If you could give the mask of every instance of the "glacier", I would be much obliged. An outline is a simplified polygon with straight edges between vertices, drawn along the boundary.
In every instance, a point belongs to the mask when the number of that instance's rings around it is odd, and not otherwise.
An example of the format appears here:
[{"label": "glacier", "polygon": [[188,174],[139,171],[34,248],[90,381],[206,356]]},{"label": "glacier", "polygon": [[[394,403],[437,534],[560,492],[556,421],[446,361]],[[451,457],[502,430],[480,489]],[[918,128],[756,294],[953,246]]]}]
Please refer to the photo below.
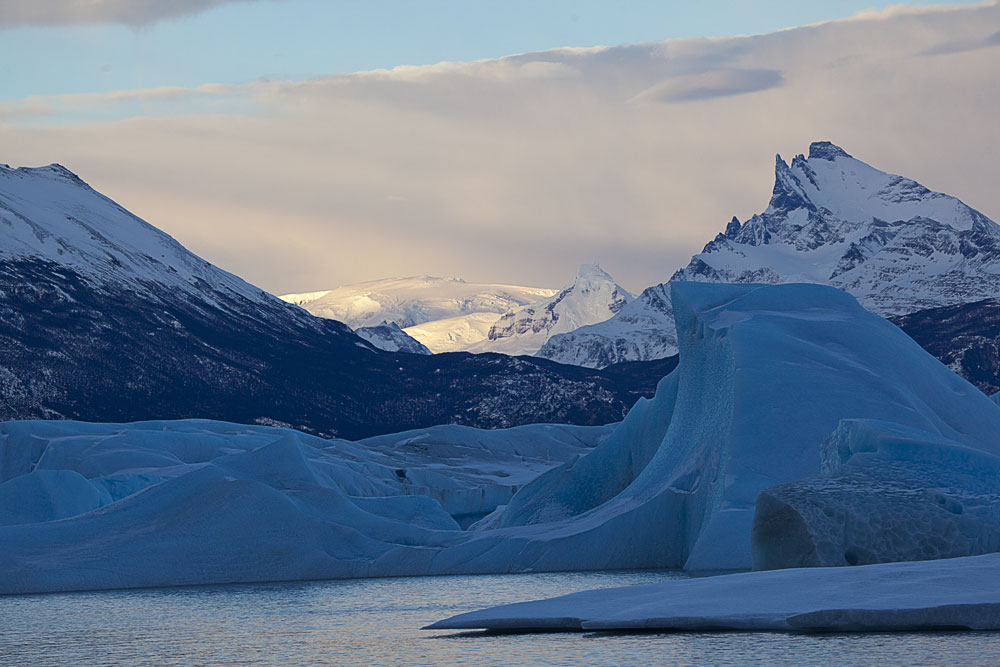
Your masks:
[{"label": "glacier", "polygon": [[[681,354],[677,368],[661,380],[653,399],[640,399],[620,425],[593,427],[534,425],[498,432],[443,426],[356,441],[328,440],[285,429],[201,421],[90,424],[78,422],[8,422],[0,427],[0,498],[29,497],[29,505],[0,515],[0,592],[19,592],[290,579],[590,569],[681,567],[694,571],[761,568],[822,541],[815,535],[860,534],[850,522],[864,513],[865,492],[833,525],[807,521],[818,530],[785,534],[754,529],[761,498],[768,494],[795,507],[824,507],[844,499],[823,487],[822,475],[871,470],[861,465],[875,450],[877,479],[891,478],[904,499],[883,501],[884,521],[900,520],[905,541],[860,543],[858,562],[956,554],[926,546],[942,515],[926,517],[929,508],[956,517],[955,507],[969,508],[952,525],[973,552],[991,549],[997,499],[978,477],[1000,454],[1000,406],[942,365],[890,322],[867,311],[843,290],[812,284],[762,285],[677,282],[671,288]],[[64,471],[67,497],[61,496],[46,471]],[[783,493],[783,485],[799,483],[796,494]],[[842,482],[861,490],[866,480]]]},{"label": "glacier", "polygon": [[[897,316],[932,308],[968,303],[994,297],[1000,290],[1000,225],[956,198],[929,189],[912,180],[877,170],[830,142],[812,142],[808,156],[798,155],[789,164],[776,155],[774,188],[767,209],[743,222],[735,218],[686,265],[674,273],[669,281],[702,281],[732,283],[783,283],[806,282],[832,285],[855,295],[866,308],[883,316]],[[650,287],[635,303],[604,323],[552,337],[537,355],[554,360],[597,368],[622,361],[658,358],[675,354],[669,294],[662,285]]]},{"label": "glacier", "polygon": [[316,316],[341,321],[354,329],[377,326],[384,321],[394,323],[435,353],[465,350],[470,345],[485,339],[492,324],[508,311],[551,297],[558,292],[554,289],[484,283],[471,283],[459,278],[444,278],[424,275],[401,278],[389,278],[341,286],[334,289],[281,295],[281,299],[305,309]]},{"label": "glacier", "polygon": [[[803,284],[765,286],[750,284],[672,283],[672,297],[681,360],[675,372],[663,380],[651,402],[640,401],[616,432],[587,457],[551,470],[517,495],[497,519],[500,526],[528,526],[542,520],[581,530],[626,544],[603,556],[608,567],[682,567],[693,570],[749,569],[752,565],[751,532],[756,499],[763,489],[820,474],[822,444],[843,419],[876,419],[922,430],[995,455],[1000,447],[992,433],[1000,426],[1000,412],[987,396],[943,366],[894,325],[862,308],[851,295],[831,287]],[[583,557],[567,554],[575,563]]]}]

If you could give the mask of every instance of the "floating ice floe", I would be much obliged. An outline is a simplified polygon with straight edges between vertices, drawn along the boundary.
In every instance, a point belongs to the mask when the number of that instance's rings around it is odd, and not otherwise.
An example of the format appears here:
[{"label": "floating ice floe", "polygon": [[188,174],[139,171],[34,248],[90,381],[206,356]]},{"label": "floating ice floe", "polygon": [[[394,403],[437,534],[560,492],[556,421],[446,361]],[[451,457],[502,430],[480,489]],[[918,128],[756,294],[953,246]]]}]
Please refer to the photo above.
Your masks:
[{"label": "floating ice floe", "polygon": [[1000,554],[978,557],[833,568],[806,568],[725,575],[611,589],[585,591],[551,599],[510,604],[462,614],[432,624],[426,629],[485,629],[502,631],[697,630],[802,631],[1000,630],[1000,592],[992,584],[1000,575]]}]

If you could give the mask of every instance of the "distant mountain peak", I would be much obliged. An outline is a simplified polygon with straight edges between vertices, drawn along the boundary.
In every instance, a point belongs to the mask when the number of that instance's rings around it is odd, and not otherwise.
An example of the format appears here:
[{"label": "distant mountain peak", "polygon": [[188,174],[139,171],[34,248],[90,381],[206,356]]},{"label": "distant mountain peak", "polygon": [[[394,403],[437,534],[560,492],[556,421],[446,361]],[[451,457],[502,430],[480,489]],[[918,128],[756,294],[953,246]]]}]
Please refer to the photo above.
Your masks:
[{"label": "distant mountain peak", "polygon": [[852,158],[852,156],[838,146],[828,141],[819,141],[810,143],[809,150],[809,159],[814,159],[833,160],[837,158]]},{"label": "distant mountain peak", "polygon": [[596,263],[580,265],[576,276],[572,282],[552,297],[509,311],[494,323],[488,332],[487,339],[469,349],[474,352],[500,352],[513,355],[532,354],[538,351],[550,336],[571,331],[583,326],[604,321],[615,316],[633,297]]},{"label": "distant mountain peak", "polygon": [[578,269],[577,278],[594,276],[609,279],[612,277],[600,267],[599,263],[588,263],[580,264]]}]

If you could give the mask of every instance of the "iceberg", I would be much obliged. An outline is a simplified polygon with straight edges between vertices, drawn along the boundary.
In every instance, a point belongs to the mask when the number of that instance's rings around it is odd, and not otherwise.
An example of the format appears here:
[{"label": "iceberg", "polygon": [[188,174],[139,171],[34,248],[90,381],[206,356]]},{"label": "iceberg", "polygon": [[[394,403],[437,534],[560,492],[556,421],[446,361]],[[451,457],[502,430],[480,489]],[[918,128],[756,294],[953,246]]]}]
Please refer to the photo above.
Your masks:
[{"label": "iceberg", "polygon": [[639,402],[615,433],[585,458],[570,461],[546,473],[517,494],[493,522],[503,528],[551,525],[549,536],[590,534],[585,552],[564,537],[551,539],[539,561],[549,568],[558,562],[586,568],[681,567],[691,570],[751,569],[753,562],[751,530],[758,495],[767,488],[820,474],[823,443],[843,419],[881,420],[916,429],[975,450],[997,455],[1000,411],[983,393],[939,363],[893,324],[863,309],[852,296],[828,286],[795,284],[769,286],[672,283],[672,297],[681,353],[678,368],[662,381],[653,400]]},{"label": "iceberg", "polygon": [[706,630],[829,632],[928,630],[1000,630],[1000,593],[995,586],[983,585],[1000,577],[1000,554],[963,558],[847,567],[779,570],[670,581],[654,584],[580,592],[552,599],[510,604],[458,615],[430,625],[426,629],[483,629],[499,631]]},{"label": "iceberg", "polygon": [[822,447],[821,475],[764,490],[758,499],[752,532],[753,565],[755,569],[851,565],[970,556],[1000,551],[1000,457],[930,434],[888,423],[863,420],[844,420]]},{"label": "iceberg", "polygon": [[[103,424],[71,422],[12,422],[0,425],[0,498],[28,497],[30,508],[0,512],[0,593],[140,586],[406,575],[683,567],[694,572],[969,555],[997,549],[997,495],[985,472],[1000,470],[1000,406],[933,358],[893,324],[863,309],[852,296],[826,285],[671,284],[681,355],[677,369],[661,380],[652,400],[639,400],[621,424],[602,427],[534,425],[495,432],[445,425],[357,441],[328,440],[285,429],[198,420]],[[57,490],[45,477],[55,470],[68,475]],[[898,526],[890,539],[882,538],[878,520]],[[865,516],[863,504],[870,501],[884,516]],[[783,526],[772,511],[801,518]]]},{"label": "iceberg", "polygon": [[25,421],[0,424],[0,594],[192,584],[442,573],[433,563],[436,554],[466,534],[459,527],[492,512],[536,474],[593,448],[614,428],[537,425],[488,432],[461,426],[434,427],[357,442],[327,440],[287,429],[199,420],[105,424],[57,421]]}]

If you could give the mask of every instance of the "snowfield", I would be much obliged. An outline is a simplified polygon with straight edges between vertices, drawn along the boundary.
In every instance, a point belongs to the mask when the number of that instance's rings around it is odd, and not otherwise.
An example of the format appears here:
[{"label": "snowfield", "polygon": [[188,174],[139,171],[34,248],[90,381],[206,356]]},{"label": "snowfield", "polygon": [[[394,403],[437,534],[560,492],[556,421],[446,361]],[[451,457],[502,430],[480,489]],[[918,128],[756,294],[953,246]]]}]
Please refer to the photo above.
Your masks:
[{"label": "snowfield", "polygon": [[459,278],[443,278],[428,276],[415,276],[404,278],[392,278],[347,285],[331,290],[281,295],[281,299],[304,308],[314,315],[343,322],[354,329],[378,326],[384,321],[397,325],[434,353],[461,351],[486,338],[489,329],[505,312],[553,296],[558,290],[510,285],[469,283]]}]

